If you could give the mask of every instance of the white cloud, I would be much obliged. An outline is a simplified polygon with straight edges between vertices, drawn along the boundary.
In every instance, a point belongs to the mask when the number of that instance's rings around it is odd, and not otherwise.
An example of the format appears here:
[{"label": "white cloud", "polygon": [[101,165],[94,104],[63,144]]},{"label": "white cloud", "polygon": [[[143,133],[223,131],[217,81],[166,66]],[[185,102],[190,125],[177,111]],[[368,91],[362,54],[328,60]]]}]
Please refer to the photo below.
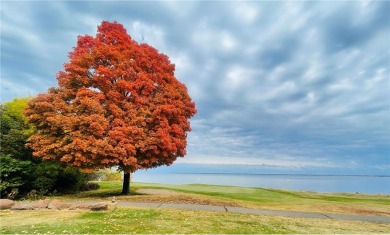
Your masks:
[{"label": "white cloud", "polygon": [[221,87],[222,91],[227,98],[233,96],[237,93],[241,91],[245,92],[246,88],[251,86],[253,84],[254,76],[256,75],[256,71],[249,69],[248,69],[244,67],[235,66],[233,67],[228,69],[226,73],[225,78],[221,85],[223,85]]},{"label": "white cloud", "polygon": [[223,32],[225,33],[222,33],[221,37],[222,45],[226,50],[231,50],[235,48],[237,44],[237,43],[235,39],[232,35],[227,32]]},{"label": "white cloud", "polygon": [[170,60],[174,65],[175,63],[175,75],[179,80],[183,80],[186,81],[188,74],[192,72],[193,68],[193,63],[186,53],[178,53],[173,51],[171,54],[169,51],[169,56]]},{"label": "white cloud", "polygon": [[257,4],[251,4],[251,2],[245,2],[236,6],[238,5],[233,6],[233,14],[237,22],[242,22],[245,24],[250,24],[254,23],[259,16],[260,16],[261,10]]},{"label": "white cloud", "polygon": [[238,41],[232,32],[218,28],[217,28],[206,19],[202,19],[192,30],[191,41],[194,47],[197,51],[201,51],[205,53],[230,53],[237,49],[239,45]]},{"label": "white cloud", "polygon": [[[161,50],[162,47],[164,49],[168,47],[166,47],[165,38],[165,34],[164,30],[157,26],[148,24],[141,21],[134,21],[136,22],[132,22],[129,28],[127,28],[128,32],[137,42],[142,43],[147,43],[152,46]],[[161,51],[165,54],[167,52]]]},{"label": "white cloud", "polygon": [[[10,80],[4,77],[1,77],[1,79],[0,86],[3,91],[0,94],[2,99],[4,98],[3,96],[5,95],[14,97],[15,98],[31,96],[37,95],[38,91],[30,87],[19,83],[15,83],[15,81]],[[3,93],[4,90],[6,94]]]}]

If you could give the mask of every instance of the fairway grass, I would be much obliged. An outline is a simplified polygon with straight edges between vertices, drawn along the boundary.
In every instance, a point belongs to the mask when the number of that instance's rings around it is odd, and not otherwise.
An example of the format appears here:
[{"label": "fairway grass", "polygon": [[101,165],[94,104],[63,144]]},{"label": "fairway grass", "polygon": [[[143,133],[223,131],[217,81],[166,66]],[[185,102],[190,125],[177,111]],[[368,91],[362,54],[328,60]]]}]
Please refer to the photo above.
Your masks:
[{"label": "fairway grass", "polygon": [[[206,233],[247,234],[298,234],[303,234],[382,233],[390,233],[390,223],[381,223],[327,219],[299,218],[277,216],[255,215],[221,212],[199,211],[172,209],[160,209],[128,207],[105,212],[35,210],[37,211],[0,211],[0,234],[86,234],[111,234],[138,233],[159,234],[174,233],[202,234]],[[257,188],[221,186],[213,185],[179,185],[132,183],[131,188],[131,195],[124,196],[120,195],[122,182],[99,182],[100,188],[99,190],[46,198],[50,200],[57,199],[64,201],[110,201],[115,195],[117,202],[151,202],[235,206],[264,209],[349,214],[390,216],[390,200],[389,195],[367,195],[359,194],[299,192]],[[152,195],[138,193],[142,191],[158,193]],[[162,188],[165,194],[158,194]]]},{"label": "fairway grass", "polygon": [[[233,206],[277,210],[285,210],[306,212],[333,213],[365,215],[371,215],[390,216],[390,195],[372,195],[358,194],[336,193],[323,193],[292,191],[259,188],[209,185],[176,185],[162,184],[132,183],[131,187],[132,195],[126,196],[119,196],[122,182],[99,182],[101,188],[97,191],[85,192],[72,196],[81,199],[90,199],[88,198],[110,200],[114,195],[118,200],[140,202],[182,203],[189,204],[216,205]],[[136,192],[140,189],[158,189],[171,190],[177,193],[173,195],[141,195]]]},{"label": "fairway grass", "polygon": [[285,217],[237,214],[220,212],[191,211],[168,209],[151,209],[129,208],[122,208],[114,211],[106,212],[64,211],[0,211],[1,225],[0,234],[39,234],[117,234],[130,233],[153,234],[179,233],[182,234],[214,234],[218,233],[233,234],[281,234],[286,233],[291,234],[315,234],[322,233],[326,234],[355,233],[390,233],[390,224],[386,223],[378,223],[334,220],[326,219],[289,218]]}]

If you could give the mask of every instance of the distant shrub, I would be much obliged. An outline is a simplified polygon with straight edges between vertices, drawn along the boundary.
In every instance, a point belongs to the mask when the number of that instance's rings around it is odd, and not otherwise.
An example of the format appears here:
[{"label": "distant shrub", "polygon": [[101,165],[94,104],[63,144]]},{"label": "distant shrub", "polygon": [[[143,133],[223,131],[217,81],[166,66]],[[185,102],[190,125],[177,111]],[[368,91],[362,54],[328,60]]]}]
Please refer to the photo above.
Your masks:
[{"label": "distant shrub", "polygon": [[121,181],[122,179],[121,173],[117,171],[113,172],[106,172],[105,177],[106,175],[106,179],[104,180],[109,181]]},{"label": "distant shrub", "polygon": [[94,172],[89,175],[89,180],[94,181],[121,181],[122,179],[121,173],[117,171],[113,171],[110,169],[106,169],[102,170],[99,170]]},{"label": "distant shrub", "polygon": [[105,177],[104,170],[99,170],[95,171],[89,174],[88,176],[88,180],[91,181],[101,181],[105,180]]},{"label": "distant shrub", "polygon": [[99,184],[92,182],[88,182],[88,183],[81,185],[80,190],[81,191],[91,191],[96,190],[100,188]]}]

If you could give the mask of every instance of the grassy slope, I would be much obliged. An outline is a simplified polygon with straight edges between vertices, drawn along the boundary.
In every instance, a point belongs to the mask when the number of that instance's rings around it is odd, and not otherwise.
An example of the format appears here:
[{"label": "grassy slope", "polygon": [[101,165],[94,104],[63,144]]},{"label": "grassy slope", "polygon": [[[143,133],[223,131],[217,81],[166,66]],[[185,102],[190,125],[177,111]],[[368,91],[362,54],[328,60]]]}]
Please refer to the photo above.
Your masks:
[{"label": "grassy slope", "polygon": [[205,233],[212,234],[218,233],[237,234],[271,234],[276,233],[313,234],[324,233],[328,234],[351,233],[390,233],[390,224],[349,221],[343,221],[323,219],[314,219],[292,218],[273,216],[249,215],[218,212],[190,211],[167,209],[154,209],[124,208],[109,212],[57,211],[0,211],[1,224],[0,234],[33,234],[37,233],[54,234],[83,234],[87,233],[91,234],[146,233],[156,234],[171,233],[194,233],[201,234]]},{"label": "grassy slope", "polygon": [[[282,210],[286,210],[335,213],[373,215],[381,215],[390,216],[390,195],[384,195],[344,194],[303,192],[278,190],[258,188],[206,185],[179,185],[132,183],[132,191],[134,194],[130,196],[119,196],[117,200],[146,201],[153,201],[177,203],[190,203],[220,205],[241,206],[251,208],[256,208]],[[101,189],[98,191],[82,193],[77,196],[84,198],[94,197],[110,199],[110,197],[120,194],[121,182],[100,182]],[[134,195],[136,191],[136,190],[143,188],[170,189],[182,193],[178,195],[156,195],[152,196],[142,195]]]},{"label": "grassy slope", "polygon": [[[189,211],[168,209],[121,208],[111,212],[65,211],[26,211],[22,212],[6,211],[0,211],[0,234],[60,233],[69,234],[96,233],[236,233],[305,233],[309,234],[318,233],[390,233],[390,224],[322,219],[291,218],[275,216],[249,215],[219,212]],[[286,209],[306,211],[335,211],[339,212],[344,208],[344,213],[363,214],[390,214],[390,196],[343,194],[324,194],[263,189],[205,185],[168,185],[132,183],[132,191],[143,188],[155,188],[175,190],[181,193],[174,195],[142,195],[118,196],[121,186],[121,182],[101,182],[101,190],[59,197],[63,200],[86,200],[95,199],[110,200],[112,196],[116,195],[118,200],[143,201],[163,201],[183,203],[222,204],[273,209]]]}]

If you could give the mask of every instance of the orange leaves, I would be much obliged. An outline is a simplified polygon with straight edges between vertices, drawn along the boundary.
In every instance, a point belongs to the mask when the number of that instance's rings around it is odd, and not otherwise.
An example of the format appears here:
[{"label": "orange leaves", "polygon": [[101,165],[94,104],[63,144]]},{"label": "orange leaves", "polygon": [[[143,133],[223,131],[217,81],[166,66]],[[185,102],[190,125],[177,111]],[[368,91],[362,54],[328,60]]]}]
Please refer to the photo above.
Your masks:
[{"label": "orange leaves", "polygon": [[123,80],[119,80],[116,84],[117,88],[118,86],[119,91],[125,92],[129,92],[133,91],[133,87],[131,83],[129,81]]},{"label": "orange leaves", "polygon": [[[113,67],[110,62],[107,62],[109,60],[105,60],[105,61],[110,64],[110,66],[98,65],[98,66],[95,72],[96,76],[95,74],[96,77],[104,78],[104,79],[109,81],[115,79],[114,77],[115,75],[115,70],[114,72]],[[104,60],[104,59],[102,60],[100,61],[104,61]]]},{"label": "orange leaves", "polygon": [[94,91],[83,87],[77,93],[76,99],[73,100],[74,104],[73,111],[80,114],[102,114],[105,112],[100,102],[104,99],[104,96]]},{"label": "orange leaves", "polygon": [[99,27],[98,25],[98,33],[96,37],[98,40],[106,45],[112,45],[125,44],[130,42],[131,41],[131,37],[127,34],[126,30],[122,25],[115,22],[113,23],[107,21],[103,21]]},{"label": "orange leaves", "polygon": [[123,148],[127,151],[129,157],[130,156],[134,156],[136,151],[136,150],[133,144],[126,143],[128,144],[123,144]]},{"label": "orange leaves", "polygon": [[73,156],[68,154],[66,154],[60,158],[60,161],[65,162],[71,162],[73,160]]},{"label": "orange leaves", "polygon": [[94,44],[94,40],[92,36],[87,35],[85,36],[78,36],[77,45],[78,46],[74,47],[74,51],[73,51],[69,53],[69,57],[71,60],[75,58],[79,58],[81,54],[82,55],[87,55],[91,53],[91,49],[93,48]]},{"label": "orange leaves", "polygon": [[175,137],[178,136],[179,136],[179,137],[184,135],[184,133],[183,128],[176,124],[173,124],[171,128],[171,132]]},{"label": "orange leaves", "polygon": [[[113,120],[117,123],[121,121],[118,121],[122,119],[117,118],[118,117],[123,117],[125,114],[124,110],[120,109],[122,108],[116,104],[112,103],[111,102],[108,106],[109,113],[110,112],[113,116],[113,117],[117,117],[115,118],[117,119]],[[113,92],[112,94],[114,95],[115,93]],[[109,96],[112,97],[114,96]]]},{"label": "orange leaves", "polygon": [[39,95],[29,103],[26,113],[27,119],[36,126],[37,133],[31,136],[29,144],[34,151],[34,155],[49,159],[54,159],[88,170],[117,165],[122,170],[131,172],[141,168],[156,167],[162,165],[170,165],[178,157],[185,156],[186,140],[187,132],[191,130],[189,120],[196,112],[195,106],[188,94],[186,87],[175,78],[174,73],[175,67],[166,55],[160,53],[154,48],[146,44],[139,45],[126,33],[126,29],[121,24],[103,21],[96,36],[79,36],[76,47],[69,54],[70,61],[64,65],[64,70],[57,73],[58,87],[51,89],[45,94]]},{"label": "orange leaves", "polygon": [[105,128],[100,123],[96,122],[92,122],[89,127],[92,133],[93,131],[94,135],[99,136],[103,136],[105,132]]}]

